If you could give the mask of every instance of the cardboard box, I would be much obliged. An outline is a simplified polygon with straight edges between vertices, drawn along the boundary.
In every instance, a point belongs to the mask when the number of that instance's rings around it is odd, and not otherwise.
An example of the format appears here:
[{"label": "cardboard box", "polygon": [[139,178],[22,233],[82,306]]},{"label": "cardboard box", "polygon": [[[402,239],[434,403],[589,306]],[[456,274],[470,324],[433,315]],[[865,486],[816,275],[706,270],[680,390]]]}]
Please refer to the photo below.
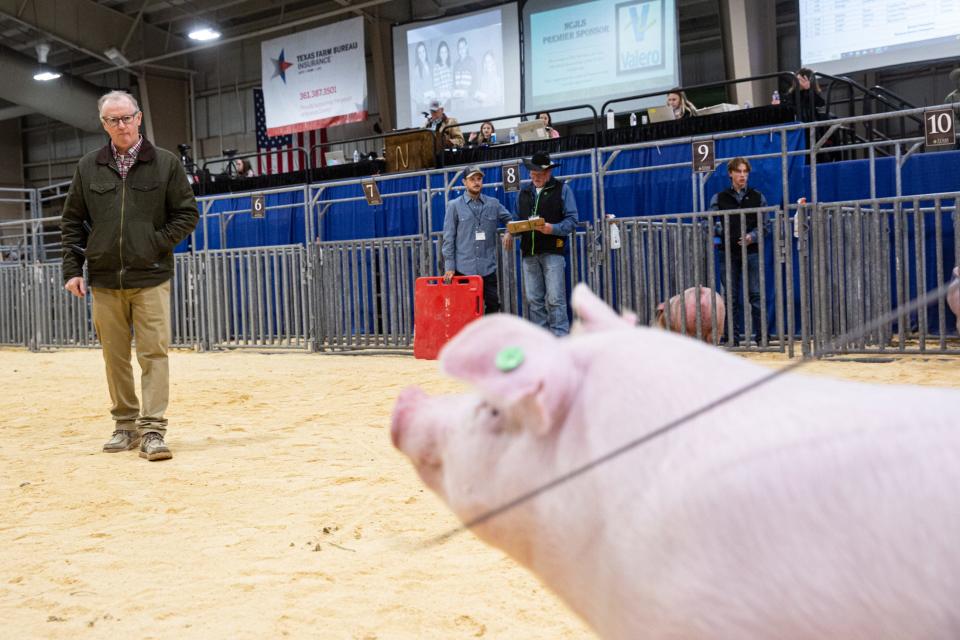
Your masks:
[{"label": "cardboard box", "polygon": [[525,220],[512,221],[507,223],[507,231],[512,234],[517,234],[537,229],[543,227],[546,221],[542,218],[538,217]]}]

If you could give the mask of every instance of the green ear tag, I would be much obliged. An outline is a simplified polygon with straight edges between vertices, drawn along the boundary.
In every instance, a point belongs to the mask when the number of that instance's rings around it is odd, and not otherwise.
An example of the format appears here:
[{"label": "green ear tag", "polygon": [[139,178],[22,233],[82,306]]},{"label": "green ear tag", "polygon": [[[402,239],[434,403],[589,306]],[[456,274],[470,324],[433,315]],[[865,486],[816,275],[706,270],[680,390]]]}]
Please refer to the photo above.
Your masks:
[{"label": "green ear tag", "polygon": [[520,366],[524,360],[524,354],[522,348],[515,346],[503,348],[497,355],[495,362],[497,369],[504,372],[508,372],[513,370]]}]

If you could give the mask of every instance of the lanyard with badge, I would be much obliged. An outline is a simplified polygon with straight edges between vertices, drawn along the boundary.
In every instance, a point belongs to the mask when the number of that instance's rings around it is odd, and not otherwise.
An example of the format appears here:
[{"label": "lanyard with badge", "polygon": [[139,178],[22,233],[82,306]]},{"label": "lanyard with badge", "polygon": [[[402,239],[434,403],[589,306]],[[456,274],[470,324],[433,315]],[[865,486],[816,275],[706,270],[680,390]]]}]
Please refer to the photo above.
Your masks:
[{"label": "lanyard with badge", "polygon": [[[473,216],[475,225],[475,241],[479,242],[487,240],[486,239],[485,231],[480,228],[480,224],[482,221],[482,216],[483,202],[479,197],[477,200],[470,199],[468,203],[468,208]],[[479,212],[474,209],[473,202],[477,202],[479,206]]]}]

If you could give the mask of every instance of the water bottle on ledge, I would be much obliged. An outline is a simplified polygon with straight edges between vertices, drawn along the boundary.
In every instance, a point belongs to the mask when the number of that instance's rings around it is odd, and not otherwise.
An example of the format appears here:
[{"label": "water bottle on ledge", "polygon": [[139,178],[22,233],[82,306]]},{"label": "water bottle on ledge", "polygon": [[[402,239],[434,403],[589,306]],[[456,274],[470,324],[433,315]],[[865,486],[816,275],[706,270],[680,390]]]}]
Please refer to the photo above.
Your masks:
[{"label": "water bottle on ledge", "polygon": [[358,149],[355,149],[353,153],[353,162],[357,164],[360,160],[360,154]]},{"label": "water bottle on ledge", "polygon": [[518,142],[518,140],[517,133],[515,128],[511,127],[509,133],[509,140],[511,144],[514,144]]},{"label": "water bottle on ledge", "polygon": [[632,127],[636,127],[637,125],[637,115],[634,111],[630,116],[630,126]]},{"label": "water bottle on ledge", "polygon": [[778,90],[774,90],[772,96],[772,104],[775,105],[779,105],[780,103],[780,95]]}]

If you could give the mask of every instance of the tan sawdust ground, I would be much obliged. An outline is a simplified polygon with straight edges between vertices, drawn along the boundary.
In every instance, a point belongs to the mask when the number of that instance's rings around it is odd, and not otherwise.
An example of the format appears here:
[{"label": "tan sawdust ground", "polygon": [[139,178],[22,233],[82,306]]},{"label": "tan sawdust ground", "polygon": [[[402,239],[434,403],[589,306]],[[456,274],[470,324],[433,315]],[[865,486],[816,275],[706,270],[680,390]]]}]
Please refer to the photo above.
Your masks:
[{"label": "tan sawdust ground", "polygon": [[[389,445],[388,419],[396,392],[406,384],[419,384],[436,393],[457,391],[460,385],[441,377],[435,364],[401,356],[335,356],[246,353],[173,353],[169,442],[176,456],[169,462],[147,463],[132,452],[105,455],[98,450],[111,431],[99,351],[72,350],[37,354],[0,348],[0,638],[491,638],[556,639],[591,637],[585,627],[530,575],[468,534],[428,549],[421,543],[457,524],[438,499],[424,490],[406,460]],[[960,360],[934,356],[898,358],[893,362],[817,362],[807,371],[871,381],[960,386]],[[755,359],[777,367],[784,358],[765,355]]]}]

